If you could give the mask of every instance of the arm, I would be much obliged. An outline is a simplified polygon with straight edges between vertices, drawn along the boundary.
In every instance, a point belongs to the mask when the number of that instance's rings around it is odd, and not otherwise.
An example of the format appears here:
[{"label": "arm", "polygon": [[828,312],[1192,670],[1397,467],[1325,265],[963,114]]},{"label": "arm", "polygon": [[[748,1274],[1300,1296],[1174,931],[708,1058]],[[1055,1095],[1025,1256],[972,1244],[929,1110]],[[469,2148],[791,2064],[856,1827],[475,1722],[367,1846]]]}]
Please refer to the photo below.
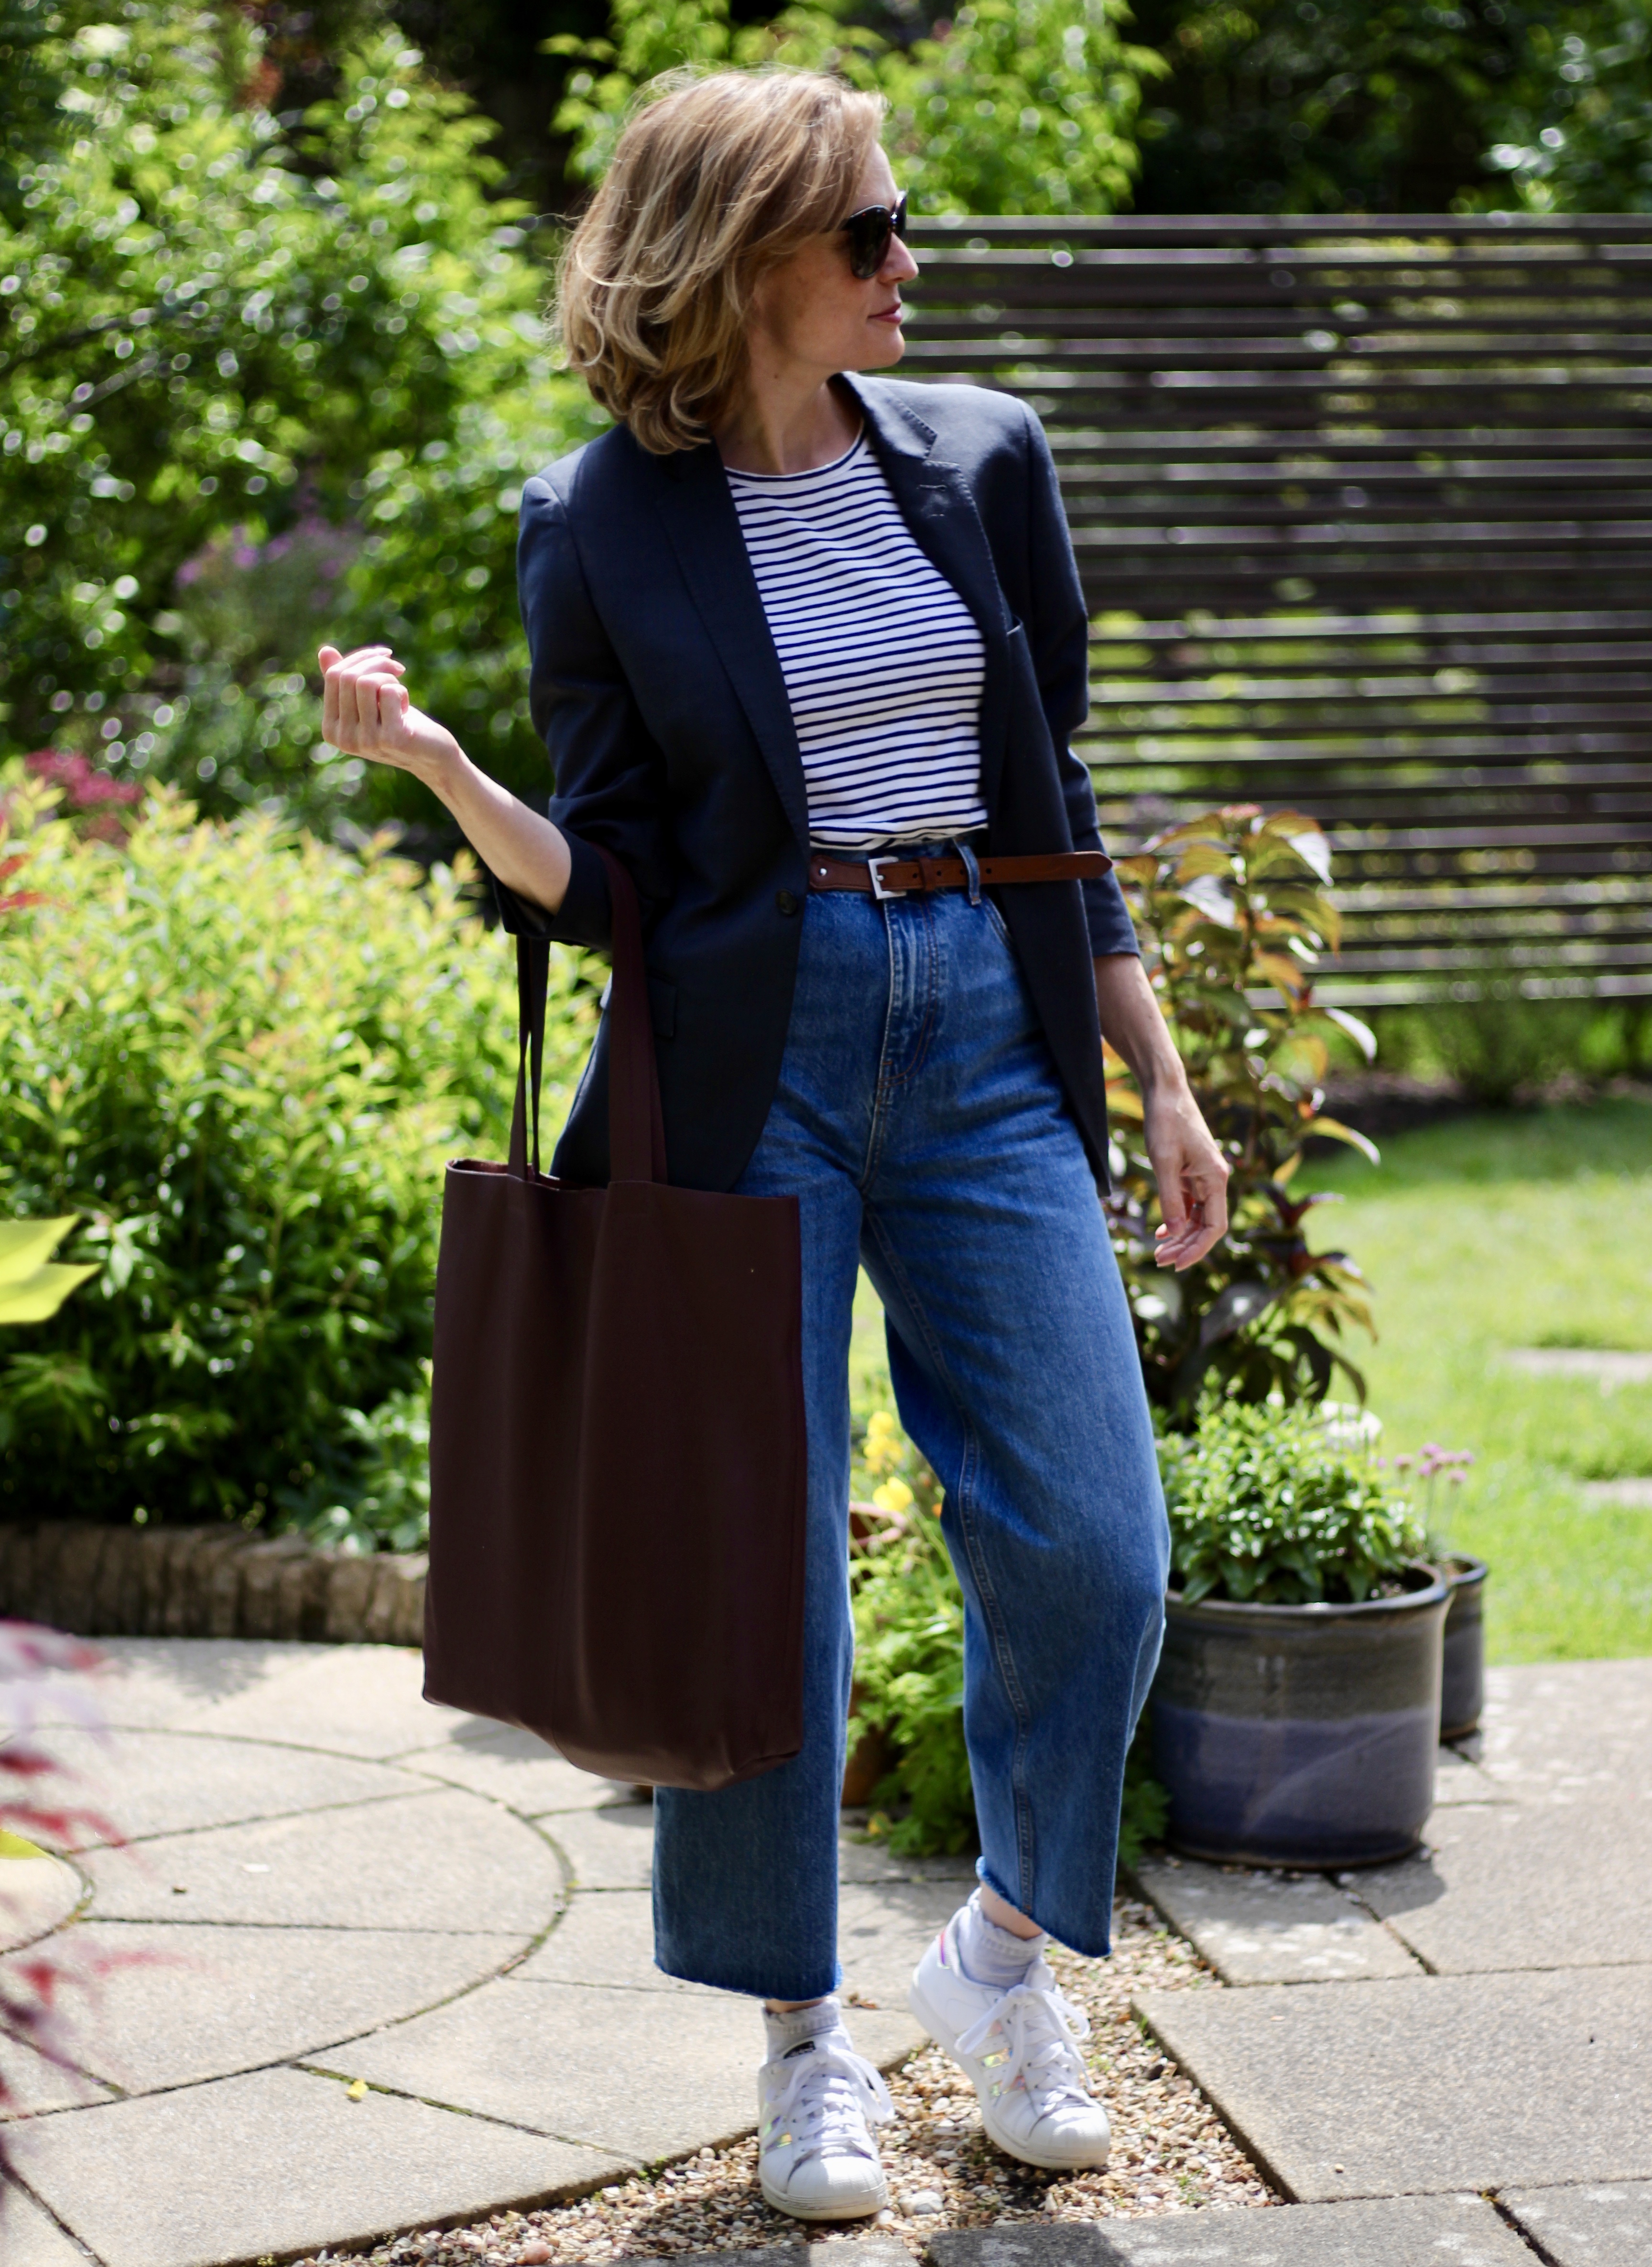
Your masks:
[{"label": "arm", "polygon": [[1139,956],[1131,952],[1098,957],[1094,963],[1098,1009],[1103,1036],[1134,1073],[1143,1100],[1145,1141],[1159,1191],[1163,1223],[1156,1231],[1158,1266],[1185,1270],[1204,1256],[1227,1230],[1226,1187],[1230,1169],[1203,1121]]},{"label": "arm", "polygon": [[647,910],[672,894],[670,848],[664,820],[663,765],[591,596],[562,501],[543,477],[525,488],[518,554],[519,592],[530,652],[530,702],[533,721],[549,752],[556,789],[547,818],[541,818],[474,767],[446,729],[413,707],[389,649],[370,646],[346,657],[323,647],[324,734],[335,747],[415,772],[451,810],[494,878],[504,928],[570,943],[606,948],[611,930],[606,877],[594,844],[600,843],[628,865]]},{"label": "arm", "polygon": [[348,655],[324,645],[318,655],[324,678],[323,737],[335,748],[408,771],[423,782],[448,809],[491,872],[510,890],[553,915],[561,908],[569,887],[572,862],[568,837],[476,767],[448,730],[414,707],[402,682],[403,666],[382,645],[359,649]]}]

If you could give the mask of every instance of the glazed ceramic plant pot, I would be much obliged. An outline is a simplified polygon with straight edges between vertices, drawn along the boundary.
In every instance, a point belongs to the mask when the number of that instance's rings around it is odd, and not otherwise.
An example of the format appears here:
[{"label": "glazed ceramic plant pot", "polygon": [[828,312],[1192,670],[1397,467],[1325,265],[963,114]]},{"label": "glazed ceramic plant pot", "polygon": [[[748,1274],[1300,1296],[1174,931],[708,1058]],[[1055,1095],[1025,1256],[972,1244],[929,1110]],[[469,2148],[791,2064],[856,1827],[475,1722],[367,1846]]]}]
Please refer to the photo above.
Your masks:
[{"label": "glazed ceramic plant pot", "polygon": [[1170,1794],[1169,1844],[1188,1856],[1261,1866],[1334,1869],[1392,1861],[1414,1849],[1431,1807],[1439,1728],[1443,1626],[1450,1592],[1443,1572],[1418,1563],[1406,1571],[1401,1592],[1360,1604],[1258,1605],[1208,1598],[1188,1605],[1173,1590],[1166,1599],[1166,1637],[1151,1696],[1154,1771]]},{"label": "glazed ceramic plant pot", "polygon": [[1486,1563],[1466,1556],[1452,1556],[1441,1562],[1450,1585],[1450,1601],[1444,1625],[1440,1738],[1445,1741],[1465,1738],[1477,1729],[1484,1700],[1484,1647],[1483,1599],[1487,1570]]}]

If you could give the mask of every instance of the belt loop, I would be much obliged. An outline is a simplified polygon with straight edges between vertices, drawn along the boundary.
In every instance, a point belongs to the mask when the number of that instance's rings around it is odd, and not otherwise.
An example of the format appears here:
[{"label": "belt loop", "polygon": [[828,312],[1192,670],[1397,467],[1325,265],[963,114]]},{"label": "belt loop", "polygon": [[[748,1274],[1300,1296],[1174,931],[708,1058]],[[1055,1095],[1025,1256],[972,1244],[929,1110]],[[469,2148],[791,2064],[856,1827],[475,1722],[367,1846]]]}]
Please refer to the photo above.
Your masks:
[{"label": "belt loop", "polygon": [[981,886],[979,865],[974,851],[966,840],[955,838],[955,846],[965,865],[968,879],[968,900],[973,908],[981,905]]}]

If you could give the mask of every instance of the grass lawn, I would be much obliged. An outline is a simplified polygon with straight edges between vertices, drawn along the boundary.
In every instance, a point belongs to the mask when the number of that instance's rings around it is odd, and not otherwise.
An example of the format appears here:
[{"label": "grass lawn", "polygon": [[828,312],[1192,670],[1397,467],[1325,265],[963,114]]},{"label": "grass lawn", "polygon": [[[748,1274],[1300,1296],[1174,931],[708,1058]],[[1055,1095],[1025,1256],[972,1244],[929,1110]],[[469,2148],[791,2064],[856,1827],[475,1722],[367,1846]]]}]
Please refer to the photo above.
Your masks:
[{"label": "grass lawn", "polygon": [[[1433,1442],[1472,1450],[1477,1460],[1461,1490],[1443,1493],[1435,1512],[1450,1544],[1490,1562],[1487,1606],[1490,1657],[1501,1662],[1652,1654],[1652,1511],[1590,1502],[1582,1483],[1652,1475],[1652,1384],[1603,1390],[1595,1382],[1524,1375],[1501,1361],[1506,1348],[1539,1346],[1652,1350],[1652,1105],[1618,1101],[1480,1116],[1389,1139],[1378,1169],[1353,1156],[1313,1163],[1300,1185],[1336,1191],[1346,1201],[1318,1212],[1317,1244],[1345,1248],[1372,1280],[1381,1336],[1377,1346],[1353,1345],[1391,1454]],[[877,1302],[863,1278],[851,1361],[856,1418],[890,1403]]]},{"label": "grass lawn", "polygon": [[1336,1190],[1347,1201],[1320,1213],[1317,1244],[1343,1246],[1372,1280],[1381,1339],[1359,1360],[1391,1453],[1431,1442],[1473,1450],[1478,1461],[1461,1490],[1442,1497],[1437,1517],[1450,1543],[1490,1562],[1487,1602],[1489,1655],[1499,1662],[1652,1654],[1652,1511],[1590,1502],[1582,1483],[1652,1475],[1652,1384],[1604,1389],[1593,1381],[1523,1375],[1501,1359],[1511,1346],[1652,1349],[1652,1106],[1616,1100],[1471,1118],[1388,1139],[1377,1169],[1352,1156],[1303,1170],[1302,1185]]}]

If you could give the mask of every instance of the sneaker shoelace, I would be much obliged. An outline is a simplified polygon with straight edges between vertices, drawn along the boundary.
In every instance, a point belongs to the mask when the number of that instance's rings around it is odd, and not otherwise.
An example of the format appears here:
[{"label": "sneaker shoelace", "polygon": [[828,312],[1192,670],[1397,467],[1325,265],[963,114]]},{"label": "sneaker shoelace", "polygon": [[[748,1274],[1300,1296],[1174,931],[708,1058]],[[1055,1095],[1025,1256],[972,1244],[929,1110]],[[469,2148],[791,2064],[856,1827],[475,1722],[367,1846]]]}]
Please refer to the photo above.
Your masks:
[{"label": "sneaker shoelace", "polygon": [[999,2093],[1006,2093],[1020,2080],[1042,2117],[1069,2098],[1090,2105],[1091,2099],[1077,2042],[1090,2036],[1090,2027],[1085,2014],[1061,1993],[1053,1981],[1035,1982],[1030,1978],[1008,1991],[957,2040],[959,2054],[980,2054],[995,2029],[1001,2032],[1004,2046],[1000,2053],[982,2056],[992,2067]]},{"label": "sneaker shoelace", "polygon": [[884,2124],[894,2116],[893,2105],[882,2076],[872,2064],[843,2045],[817,2043],[811,2053],[795,2055],[795,2066],[778,2090],[769,2095],[769,2133],[778,2133],[781,2146],[800,2138],[807,2145],[800,2152],[799,2160],[850,2147],[861,2153],[864,2124]]}]

